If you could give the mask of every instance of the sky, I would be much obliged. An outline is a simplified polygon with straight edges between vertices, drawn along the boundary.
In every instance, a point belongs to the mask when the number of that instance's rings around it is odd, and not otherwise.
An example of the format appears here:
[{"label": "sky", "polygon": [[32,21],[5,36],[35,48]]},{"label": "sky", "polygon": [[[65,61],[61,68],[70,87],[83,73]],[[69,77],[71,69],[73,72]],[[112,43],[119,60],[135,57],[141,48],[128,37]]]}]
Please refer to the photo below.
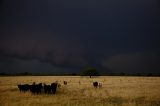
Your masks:
[{"label": "sky", "polygon": [[95,67],[99,72],[104,73],[160,73],[160,0],[86,0],[1,0],[0,3],[0,72],[13,73],[25,72],[38,73],[78,73],[88,67]]}]

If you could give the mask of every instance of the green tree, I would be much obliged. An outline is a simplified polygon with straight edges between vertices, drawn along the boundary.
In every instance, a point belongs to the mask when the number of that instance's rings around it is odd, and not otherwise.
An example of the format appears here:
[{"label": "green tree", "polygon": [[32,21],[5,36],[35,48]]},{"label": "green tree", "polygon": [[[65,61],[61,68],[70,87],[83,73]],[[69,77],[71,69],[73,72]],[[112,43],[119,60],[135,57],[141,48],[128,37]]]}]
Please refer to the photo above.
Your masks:
[{"label": "green tree", "polygon": [[90,78],[93,76],[99,76],[100,75],[96,69],[97,68],[87,68],[80,74],[83,76],[90,76]]}]

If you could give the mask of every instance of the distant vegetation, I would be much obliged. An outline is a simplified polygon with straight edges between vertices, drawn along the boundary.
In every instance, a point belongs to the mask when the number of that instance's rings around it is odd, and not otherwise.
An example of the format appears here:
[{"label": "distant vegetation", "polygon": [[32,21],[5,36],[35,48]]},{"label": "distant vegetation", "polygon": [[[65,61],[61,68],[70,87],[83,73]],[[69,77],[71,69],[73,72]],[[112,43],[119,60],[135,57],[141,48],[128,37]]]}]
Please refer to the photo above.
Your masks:
[{"label": "distant vegetation", "polygon": [[156,74],[150,73],[146,74],[138,73],[131,74],[125,73],[117,73],[103,74],[99,73],[96,69],[88,68],[87,69],[83,71],[80,73],[75,73],[61,74],[51,74],[37,73],[31,73],[27,72],[19,73],[8,73],[2,72],[1,71],[0,76],[149,76],[147,77],[152,76],[156,76],[160,77],[160,74]]}]

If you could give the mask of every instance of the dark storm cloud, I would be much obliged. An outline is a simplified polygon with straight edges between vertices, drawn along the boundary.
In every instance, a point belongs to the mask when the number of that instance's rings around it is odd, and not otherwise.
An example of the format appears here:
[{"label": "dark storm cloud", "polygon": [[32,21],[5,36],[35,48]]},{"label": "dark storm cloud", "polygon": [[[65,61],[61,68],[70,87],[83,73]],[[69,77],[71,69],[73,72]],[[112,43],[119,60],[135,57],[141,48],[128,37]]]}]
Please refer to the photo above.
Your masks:
[{"label": "dark storm cloud", "polygon": [[111,69],[116,70],[116,72],[123,72],[134,73],[137,69],[137,72],[142,73],[148,73],[152,72],[155,73],[159,73],[160,68],[159,63],[160,65],[160,52],[139,52],[135,53],[121,54],[113,56],[108,59],[103,61],[104,68],[105,67],[107,67]]},{"label": "dark storm cloud", "polygon": [[[1,3],[2,7],[0,11],[1,20],[0,21],[3,24],[0,24],[1,29],[0,34],[0,56],[5,57],[15,58],[30,62],[29,66],[32,70],[32,61],[36,60],[45,65],[46,63],[58,67],[79,67],[94,66],[103,69],[108,69],[108,66],[112,70],[118,71],[113,66],[117,64],[117,61],[123,61],[123,57],[128,59],[128,54],[133,54],[137,53],[145,55],[147,51],[157,54],[156,56],[151,56],[155,63],[156,64],[158,60],[157,57],[160,50],[160,46],[159,37],[160,33],[159,28],[160,23],[159,4],[159,0],[129,0],[131,1],[123,0],[120,1],[116,0],[112,0],[108,1],[104,0],[97,1],[93,0],[83,0],[79,1],[71,0],[65,1],[67,0],[33,0],[13,0],[6,0]],[[153,66],[150,62],[149,56],[142,58],[141,64]],[[122,65],[120,70],[126,69],[131,70],[130,66]],[[141,68],[144,72],[146,68],[137,65],[137,70],[141,70]],[[132,58],[126,61],[132,63]],[[157,68],[157,65],[154,65],[153,69]],[[118,56],[122,57],[120,60]],[[112,60],[110,65],[110,59]],[[149,61],[147,63],[143,61]],[[103,63],[109,63],[107,65]],[[135,58],[140,58],[136,56]]]},{"label": "dark storm cloud", "polygon": [[12,37],[11,35],[10,39],[3,40],[1,43],[1,55],[15,57],[23,59],[37,59],[41,61],[47,62],[51,62],[51,63],[56,65],[61,64],[62,66],[66,64],[69,65],[85,65],[85,62],[83,58],[84,52],[83,48],[79,47],[79,45],[74,41],[75,39],[73,41],[70,39],[64,37],[54,36],[47,35],[47,33],[45,33],[45,39],[42,37],[40,36],[44,35],[41,32],[41,34],[29,36],[20,36],[22,35],[17,36],[17,35]]}]

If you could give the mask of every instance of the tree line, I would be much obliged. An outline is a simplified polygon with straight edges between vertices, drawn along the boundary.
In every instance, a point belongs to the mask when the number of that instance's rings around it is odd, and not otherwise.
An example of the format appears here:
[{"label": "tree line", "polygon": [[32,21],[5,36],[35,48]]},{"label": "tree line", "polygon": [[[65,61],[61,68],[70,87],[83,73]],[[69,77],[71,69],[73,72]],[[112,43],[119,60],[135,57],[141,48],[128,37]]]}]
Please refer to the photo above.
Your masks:
[{"label": "tree line", "polygon": [[99,71],[95,68],[86,68],[85,70],[81,70],[83,71],[79,73],[75,73],[61,74],[53,74],[49,73],[51,74],[47,73],[49,74],[39,73],[32,73],[28,72],[16,73],[8,73],[2,72],[1,71],[0,76],[89,76],[90,78],[94,76],[156,76],[160,77],[160,73],[158,74],[149,73],[145,74],[139,73],[132,73],[134,74],[125,73],[121,72],[123,73],[113,73],[103,74],[99,73]]}]

